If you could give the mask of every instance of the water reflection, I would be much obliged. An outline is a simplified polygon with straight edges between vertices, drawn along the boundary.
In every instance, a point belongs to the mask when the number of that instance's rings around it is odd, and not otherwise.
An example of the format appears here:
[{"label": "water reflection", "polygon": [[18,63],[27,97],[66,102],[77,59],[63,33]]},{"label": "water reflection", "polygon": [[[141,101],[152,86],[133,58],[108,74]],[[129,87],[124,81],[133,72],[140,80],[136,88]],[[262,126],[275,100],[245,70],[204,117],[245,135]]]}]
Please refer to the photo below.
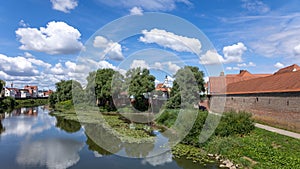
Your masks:
[{"label": "water reflection", "polygon": [[0,118],[0,134],[2,134],[5,130],[5,129],[2,124],[2,120]]},{"label": "water reflection", "polygon": [[[1,134],[2,136],[13,135],[21,136],[28,135],[26,136],[33,135],[38,133],[42,133],[45,130],[50,129],[54,122],[53,119],[49,118],[48,114],[44,113],[42,113],[37,116],[39,110],[35,107],[36,108],[23,108],[17,109],[13,111],[6,117],[4,118],[10,118],[10,120],[4,120],[3,122],[3,126],[5,126],[6,130]],[[35,117],[33,118],[30,117]]]},{"label": "water reflection", "polygon": [[20,151],[17,156],[17,164],[24,165],[45,166],[49,169],[59,169],[66,168],[72,166],[78,162],[80,158],[78,153],[82,148],[84,144],[80,142],[72,140],[66,139],[53,139],[49,140],[43,140],[31,142],[22,143]]},{"label": "water reflection", "polygon": [[56,116],[56,121],[57,119],[56,126],[57,127],[69,133],[73,133],[77,132],[81,129],[81,125],[80,123],[76,121],[70,120],[64,119],[66,118]]},{"label": "water reflection", "polygon": [[143,159],[142,164],[146,164],[147,163],[155,167],[155,166],[162,165],[163,165],[167,163],[171,163],[173,161],[172,158],[172,154],[169,150],[168,152],[166,152],[162,154],[157,156],[149,157]]}]

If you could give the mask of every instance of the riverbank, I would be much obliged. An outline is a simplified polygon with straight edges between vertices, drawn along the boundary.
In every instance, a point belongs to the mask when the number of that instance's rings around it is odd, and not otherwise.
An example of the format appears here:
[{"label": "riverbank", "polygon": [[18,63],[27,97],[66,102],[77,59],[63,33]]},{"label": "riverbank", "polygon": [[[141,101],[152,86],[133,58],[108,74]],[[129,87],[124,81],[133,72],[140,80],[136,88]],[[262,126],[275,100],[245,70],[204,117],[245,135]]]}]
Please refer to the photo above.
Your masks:
[{"label": "riverbank", "polygon": [[[187,137],[179,144],[171,149],[175,158],[182,158],[192,160],[192,161],[203,165],[213,161],[218,160],[224,168],[227,164],[235,168],[300,168],[300,162],[299,155],[300,143],[299,139],[292,138],[257,128],[251,128],[251,123],[248,124],[247,118],[238,116],[233,118],[239,119],[238,121],[240,124],[235,127],[241,129],[246,134],[232,134],[223,131],[230,131],[227,127],[234,127],[229,125],[222,120],[218,126],[222,126],[224,130],[217,128],[215,133],[205,143],[199,144],[199,134],[207,117],[207,112],[199,112],[198,123],[195,123]],[[85,112],[78,116],[72,109],[66,109],[64,112],[64,108],[69,107],[71,105],[64,104],[57,107],[61,111],[54,114],[65,118],[79,121],[80,120],[86,120],[86,122],[98,122],[95,117],[93,117],[91,113]],[[157,124],[167,126],[169,127],[173,125],[177,117],[177,110],[170,110],[160,115],[159,119],[156,119]],[[118,131],[122,131],[126,136],[131,130],[129,124],[124,125],[118,118],[113,120],[115,122],[121,125],[114,125]],[[233,121],[230,121],[229,124],[237,124]],[[250,126],[250,130],[243,130]],[[136,127],[140,129],[145,127]],[[245,126],[240,127],[241,124]]]},{"label": "riverbank", "polygon": [[37,106],[44,105],[48,104],[48,99],[27,99],[17,100],[13,98],[9,97],[5,98],[0,100],[0,113],[9,112],[13,110],[14,109],[24,107],[33,107]]}]

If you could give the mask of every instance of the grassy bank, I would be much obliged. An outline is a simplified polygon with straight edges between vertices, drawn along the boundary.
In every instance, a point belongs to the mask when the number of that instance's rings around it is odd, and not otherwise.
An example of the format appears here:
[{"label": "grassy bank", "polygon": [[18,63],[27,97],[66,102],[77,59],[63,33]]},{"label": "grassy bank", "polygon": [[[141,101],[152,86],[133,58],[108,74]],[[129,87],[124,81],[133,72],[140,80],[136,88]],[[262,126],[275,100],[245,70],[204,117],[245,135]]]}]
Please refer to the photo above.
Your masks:
[{"label": "grassy bank", "polygon": [[9,112],[16,108],[27,107],[32,107],[37,106],[44,105],[48,104],[48,99],[31,99],[17,100],[11,97],[8,97],[1,100],[0,101],[0,113]]},{"label": "grassy bank", "polygon": [[[193,148],[180,146],[179,148],[174,148],[178,153],[176,154],[186,154],[186,151],[190,152],[189,158],[196,159],[193,155],[198,156],[199,152],[205,152],[207,154],[216,154],[221,155],[221,158],[230,160],[236,164],[238,164],[243,168],[300,168],[300,151],[299,153],[300,145],[300,140],[292,138],[274,133],[261,129],[255,128],[252,124],[253,122],[250,115],[246,113],[242,113],[239,115],[236,113],[225,113],[221,120],[212,137],[204,143],[200,144],[199,141],[199,136],[200,132],[204,126],[203,125],[207,116],[207,112],[199,112],[198,116],[194,125],[190,132],[182,142],[181,144],[190,145],[201,150],[195,152]],[[157,120],[158,123],[168,126],[172,125],[176,119],[178,111],[174,110],[166,110]]]}]

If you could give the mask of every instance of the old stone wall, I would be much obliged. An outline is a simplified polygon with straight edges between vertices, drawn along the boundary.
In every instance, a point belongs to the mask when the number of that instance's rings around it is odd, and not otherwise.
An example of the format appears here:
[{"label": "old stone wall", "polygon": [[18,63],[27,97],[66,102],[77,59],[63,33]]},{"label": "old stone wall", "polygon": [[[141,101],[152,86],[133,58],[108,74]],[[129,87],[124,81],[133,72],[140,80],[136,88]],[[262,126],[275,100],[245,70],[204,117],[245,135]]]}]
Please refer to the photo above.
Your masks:
[{"label": "old stone wall", "polygon": [[210,107],[213,112],[217,106],[213,104],[221,105],[224,104],[224,111],[234,110],[239,111],[251,111],[256,110],[260,111],[283,112],[281,113],[288,112],[299,112],[300,114],[300,93],[271,93],[267,94],[260,94],[238,95],[224,95],[214,96],[210,97]]}]

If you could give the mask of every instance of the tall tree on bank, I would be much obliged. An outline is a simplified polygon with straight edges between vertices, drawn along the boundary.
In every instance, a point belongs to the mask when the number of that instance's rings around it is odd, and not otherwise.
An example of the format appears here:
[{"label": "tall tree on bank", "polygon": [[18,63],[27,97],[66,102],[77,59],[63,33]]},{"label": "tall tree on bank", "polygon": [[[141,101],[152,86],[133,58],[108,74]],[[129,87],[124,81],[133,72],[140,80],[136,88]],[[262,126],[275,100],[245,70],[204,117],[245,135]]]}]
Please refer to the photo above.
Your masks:
[{"label": "tall tree on bank", "polygon": [[90,72],[88,78],[87,76],[88,85],[87,83],[86,93],[90,93],[94,92],[96,97],[96,101],[98,105],[108,111],[112,111],[116,110],[116,108],[113,102],[113,97],[118,97],[114,95],[117,95],[121,89],[122,85],[123,76],[118,72],[112,69],[100,69],[94,72]]},{"label": "tall tree on bank", "polygon": [[82,87],[80,83],[74,80],[66,80],[68,81],[63,80],[55,84],[56,86],[56,91],[50,95],[49,99],[50,105],[55,105],[55,103],[61,102],[74,99],[72,98],[74,92],[74,94],[78,94],[82,93]]},{"label": "tall tree on bank", "polygon": [[185,67],[177,71],[175,75],[175,80],[174,80],[172,89],[170,94],[170,98],[166,104],[167,108],[171,108],[174,109],[186,106],[181,104],[183,99],[185,103],[186,104],[198,104],[196,103],[200,100],[200,96],[199,94],[200,92],[205,90],[204,85],[204,78],[203,80],[204,75],[203,71],[200,71],[198,67],[190,66],[185,66]]},{"label": "tall tree on bank", "polygon": [[0,79],[0,96],[2,93],[3,88],[5,85],[5,81],[4,81]]},{"label": "tall tree on bank", "polygon": [[155,89],[155,76],[151,75],[149,70],[147,69],[142,69],[139,67],[137,68],[128,70],[126,74],[126,86],[128,89],[128,93],[129,95],[134,97],[134,101],[133,104],[134,108],[140,111],[147,111],[149,106],[148,101],[145,97],[147,94]]}]

